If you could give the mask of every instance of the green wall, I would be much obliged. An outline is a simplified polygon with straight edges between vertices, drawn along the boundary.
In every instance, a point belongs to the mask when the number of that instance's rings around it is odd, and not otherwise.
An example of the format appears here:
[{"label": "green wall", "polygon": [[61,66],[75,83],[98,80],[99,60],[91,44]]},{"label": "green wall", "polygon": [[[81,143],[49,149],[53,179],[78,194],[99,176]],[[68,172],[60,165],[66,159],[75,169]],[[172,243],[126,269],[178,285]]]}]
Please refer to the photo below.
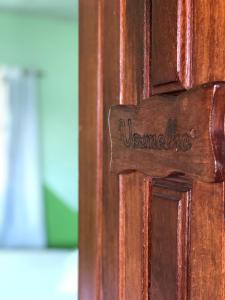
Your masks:
[{"label": "green wall", "polygon": [[46,217],[49,246],[77,246],[78,186],[78,98],[77,94],[78,70],[78,49],[77,45],[78,35],[78,28],[76,19],[75,21],[50,17],[44,17],[32,15],[8,13],[0,13],[0,65],[15,66],[38,70],[43,74],[40,78],[40,108],[41,130],[41,141],[43,173],[43,191],[45,198]]}]

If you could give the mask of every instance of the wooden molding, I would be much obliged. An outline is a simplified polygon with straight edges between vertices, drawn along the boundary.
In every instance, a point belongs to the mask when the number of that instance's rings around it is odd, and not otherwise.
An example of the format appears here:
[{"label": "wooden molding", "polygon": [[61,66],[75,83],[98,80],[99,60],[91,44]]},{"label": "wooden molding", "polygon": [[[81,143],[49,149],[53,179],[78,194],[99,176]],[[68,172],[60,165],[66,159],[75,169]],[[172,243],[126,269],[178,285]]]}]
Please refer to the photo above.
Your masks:
[{"label": "wooden molding", "polygon": [[152,93],[157,94],[167,92],[171,92],[184,90],[191,85],[191,65],[190,63],[192,50],[191,45],[192,36],[193,32],[191,8],[192,4],[191,0],[160,0],[156,1],[152,1],[152,18],[151,23],[152,27],[151,46],[151,62]]},{"label": "wooden molding", "polygon": [[112,106],[109,113],[109,120],[111,147],[111,171],[117,173],[121,173],[133,170],[137,170],[146,174],[152,177],[164,177],[174,173],[184,174],[202,181],[209,182],[217,182],[224,181],[225,175],[225,137],[224,126],[225,104],[225,85],[221,83],[204,85],[177,96],[171,95],[159,95],[153,96],[146,100],[141,102],[138,106],[130,105],[120,105]]},{"label": "wooden molding", "polygon": [[224,45],[225,41],[225,0],[212,1],[206,0],[153,0],[151,12],[151,55],[151,80],[152,94],[165,93],[186,90],[209,82],[218,81],[225,81],[224,67],[225,63]]},{"label": "wooden molding", "polygon": [[167,299],[187,299],[188,293],[187,289],[188,285],[188,274],[189,270],[188,261],[188,257],[190,253],[189,237],[190,231],[190,219],[191,193],[192,183],[181,177],[175,178],[153,179],[151,206],[151,233],[149,237],[150,253],[151,257],[149,267],[149,272],[151,280],[150,287],[150,298],[153,299]]}]

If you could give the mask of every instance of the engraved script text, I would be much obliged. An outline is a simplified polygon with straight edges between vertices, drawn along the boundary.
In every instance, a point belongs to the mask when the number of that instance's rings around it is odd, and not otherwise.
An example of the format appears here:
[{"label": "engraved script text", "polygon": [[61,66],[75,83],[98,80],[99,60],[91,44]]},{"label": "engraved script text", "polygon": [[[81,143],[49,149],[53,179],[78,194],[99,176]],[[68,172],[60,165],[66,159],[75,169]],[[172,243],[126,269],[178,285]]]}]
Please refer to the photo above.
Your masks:
[{"label": "engraved script text", "polygon": [[132,120],[128,118],[127,122],[123,119],[119,119],[119,127],[120,137],[125,147],[130,148],[142,149],[163,150],[169,150],[184,151],[182,152],[189,151],[192,147],[191,139],[192,141],[193,137],[187,133],[181,134],[177,134],[177,119],[169,119],[164,134],[147,133],[141,134],[134,132],[133,133]]}]

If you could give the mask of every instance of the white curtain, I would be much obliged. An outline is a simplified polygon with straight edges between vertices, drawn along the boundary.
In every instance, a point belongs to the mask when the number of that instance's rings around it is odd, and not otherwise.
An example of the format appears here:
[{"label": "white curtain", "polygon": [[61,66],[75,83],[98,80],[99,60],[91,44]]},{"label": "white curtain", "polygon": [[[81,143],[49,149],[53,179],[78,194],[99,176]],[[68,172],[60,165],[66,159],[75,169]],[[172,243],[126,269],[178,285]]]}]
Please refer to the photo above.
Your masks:
[{"label": "white curtain", "polygon": [[[4,121],[0,122],[0,245],[6,247],[41,247],[46,245],[43,198],[42,191],[40,147],[39,125],[38,114],[38,79],[35,72],[27,72],[17,69],[5,69],[0,71],[0,114],[5,116]],[[3,129],[1,131],[1,124]]]}]

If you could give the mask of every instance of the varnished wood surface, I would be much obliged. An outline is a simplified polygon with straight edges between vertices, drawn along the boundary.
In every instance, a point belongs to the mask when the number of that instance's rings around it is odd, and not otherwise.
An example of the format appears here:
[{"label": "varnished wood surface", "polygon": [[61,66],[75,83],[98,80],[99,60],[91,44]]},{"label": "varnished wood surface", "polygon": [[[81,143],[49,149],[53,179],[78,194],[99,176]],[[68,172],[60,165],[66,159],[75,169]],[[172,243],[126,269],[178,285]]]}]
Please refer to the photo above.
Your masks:
[{"label": "varnished wood surface", "polygon": [[120,91],[120,5],[119,1],[104,1],[103,12],[104,25],[102,29],[103,43],[102,53],[103,75],[103,124],[103,154],[102,158],[103,164],[103,213],[102,211],[103,223],[102,250],[102,298],[105,300],[116,299],[120,299],[119,274],[119,205],[119,178],[110,172],[108,161],[110,157],[109,138],[106,128],[107,128],[107,112],[113,101],[119,103]]},{"label": "varnished wood surface", "polygon": [[[149,1],[130,1],[126,2],[106,1],[90,2],[83,0],[80,6],[80,17],[81,21],[80,30],[80,135],[80,261],[80,299],[130,299],[132,282],[136,282],[136,287],[133,293],[133,300],[136,294],[146,298],[148,293],[148,214],[149,180],[140,190],[139,185],[143,178],[142,174],[132,174],[124,179],[120,180],[121,191],[129,188],[134,201],[129,204],[126,221],[123,217],[122,204],[128,205],[125,195],[119,191],[119,181],[118,176],[111,173],[109,168],[110,156],[110,142],[108,134],[108,109],[116,100],[121,103],[136,103],[145,96],[149,96],[149,27],[150,19],[146,20],[150,13]],[[126,278],[123,286],[123,270],[133,269],[133,263],[136,267],[132,275],[127,272]],[[121,252],[128,253],[130,245],[133,254],[131,260],[127,259]],[[128,229],[131,222],[137,227],[136,236]],[[144,230],[145,239],[141,237],[142,243],[138,243],[140,230]],[[121,247],[123,229],[125,229],[125,248]],[[136,206],[140,206],[139,212],[133,221],[132,219]],[[140,262],[140,253],[145,255]],[[138,202],[147,195],[144,202]],[[100,226],[98,233],[95,223]],[[103,141],[101,139],[101,128],[103,132]],[[89,169],[89,161],[94,165]],[[103,148],[101,153],[101,146],[103,142]],[[101,116],[101,108],[104,109]],[[101,235],[101,223],[103,227]],[[133,249],[138,249],[137,253]],[[144,78],[143,73],[147,74]],[[92,130],[88,131],[91,126]]]},{"label": "varnished wood surface", "polygon": [[[151,97],[151,94],[171,93],[171,97],[165,96],[164,107],[156,109],[158,116],[163,110],[168,98],[177,96],[178,91],[181,98],[185,89],[190,89],[203,83],[224,81],[224,10],[224,1],[203,0],[166,1],[112,0],[113,1],[80,0],[80,172],[80,219],[79,240],[80,254],[79,295],[81,300],[104,300],[149,299],[151,293],[153,300],[175,299],[208,300],[221,300],[225,298],[224,285],[224,183],[205,183],[194,179],[192,183],[190,178],[161,179],[153,180],[153,199],[151,195],[152,186],[150,178],[140,173],[140,169],[137,165],[130,167],[135,162],[140,163],[144,157],[142,152],[131,157],[125,152],[116,163],[117,173],[129,169],[129,172],[119,176],[110,171],[111,148],[108,127],[108,113],[111,106],[116,104],[145,106],[145,99],[142,105],[142,99]],[[210,128],[212,140],[211,151],[215,154],[218,171],[224,153],[218,146],[221,142],[221,122],[223,115],[223,108],[216,106],[215,101],[210,114],[215,123]],[[209,119],[209,113],[205,116],[208,106],[207,102],[200,112],[197,102],[187,103],[187,109],[191,118],[199,116],[199,126]],[[182,167],[188,173],[191,168],[188,158]],[[155,121],[151,123],[151,129],[162,130],[167,126],[156,126]],[[223,98],[223,88],[213,90],[219,98]],[[217,182],[216,172],[209,168],[209,172]],[[171,172],[171,168],[165,168],[166,172],[158,176],[163,177]],[[155,8],[159,9],[156,14],[153,25],[152,14]],[[151,42],[155,39],[159,39],[154,49]],[[172,35],[163,33],[163,30],[171,30]],[[162,160],[157,159],[157,168],[161,166]],[[212,165],[210,161],[202,155],[206,163]],[[171,108],[171,112],[176,115],[176,108]],[[167,200],[160,198],[166,194]],[[154,78],[154,69],[158,75]],[[150,33],[150,26],[155,31]],[[146,126],[144,118],[141,123]],[[219,102],[223,107],[223,100]],[[172,269],[176,274],[171,274]]]},{"label": "varnished wood surface", "polygon": [[102,160],[102,118],[101,79],[100,73],[101,63],[101,55],[100,51],[101,41],[101,33],[98,28],[101,28],[101,1],[89,0],[87,1],[80,1],[80,5],[79,28],[80,32],[79,37],[79,136],[79,299],[86,300],[91,299],[101,299],[101,265],[102,257],[101,234],[102,230],[101,226],[102,222]]},{"label": "varnished wood surface", "polygon": [[154,94],[161,93],[179,91],[192,88],[205,83],[216,81],[225,81],[225,75],[224,71],[225,59],[224,45],[225,41],[225,2],[222,0],[214,1],[216,0],[183,0],[152,0],[152,48],[151,83]]},{"label": "varnished wood surface", "polygon": [[170,179],[166,179],[164,180],[154,180],[152,192],[153,195],[150,208],[151,214],[151,232],[150,236],[151,254],[151,262],[150,269],[151,273],[150,294],[150,299],[160,299],[164,300],[179,299],[183,300],[188,299],[188,292],[187,288],[188,282],[188,272],[189,238],[190,220],[189,209],[191,197],[190,199],[191,182],[179,182],[178,180],[170,181]]},{"label": "varnished wood surface", "polygon": [[206,82],[219,81],[225,81],[225,75],[224,71],[225,61],[225,53],[224,49],[225,39],[225,2],[222,0],[199,0],[197,1],[192,1],[192,33],[191,32],[192,38],[191,63],[192,69],[191,74],[191,86],[196,86]]},{"label": "varnished wood surface", "polygon": [[151,67],[151,82],[153,95],[161,93],[179,91],[193,87],[192,76],[192,55],[193,29],[192,6],[192,0],[186,0],[182,1],[180,0],[152,0],[152,17],[151,22],[152,26],[151,53],[151,58],[152,62]]},{"label": "varnished wood surface", "polygon": [[121,198],[120,198],[122,214],[120,219],[123,232],[123,240],[120,238],[121,246],[120,257],[121,261],[120,261],[123,272],[121,286],[122,292],[121,294],[123,299],[144,299],[148,294],[148,257],[146,256],[148,253],[148,227],[144,224],[149,222],[149,195],[148,191],[149,185],[149,179],[145,180],[145,176],[136,172],[122,176],[122,181],[120,187]]},{"label": "varnished wood surface", "polygon": [[223,84],[203,86],[177,96],[155,96],[143,102],[138,106],[113,106],[109,114],[111,145],[111,169],[117,173],[132,170],[138,170],[153,177],[158,177],[167,176],[172,173],[181,173],[192,176],[206,182],[214,182],[223,181],[225,177],[225,158],[223,149],[225,149],[224,123],[225,105],[224,97],[225,95],[225,88]]},{"label": "varnished wood surface", "polygon": [[[144,299],[148,299],[148,259],[149,201],[150,180],[138,172],[134,172],[124,175],[120,175],[120,195],[119,200],[120,206],[119,229],[119,295],[120,299],[129,300]],[[134,1],[125,1],[121,2],[120,20],[121,27],[120,28],[120,104],[137,104],[142,100],[144,95],[149,95],[149,35],[149,19],[147,20],[150,12],[149,1],[142,1],[136,0]],[[146,75],[144,78],[143,71]]]},{"label": "varnished wood surface", "polygon": [[224,256],[225,252],[224,235],[224,183],[214,184],[209,184],[198,182],[194,182],[192,191],[191,214],[190,241],[189,272],[189,299],[193,300],[204,299],[222,300],[225,299],[224,288]]},{"label": "varnished wood surface", "polygon": [[[152,81],[154,84],[154,86],[173,83],[177,80],[177,66],[178,62],[177,53],[177,23],[178,5],[177,0],[163,1],[165,0],[159,0],[157,1],[152,1]],[[167,43],[165,43],[165,38],[167,39]]]}]

